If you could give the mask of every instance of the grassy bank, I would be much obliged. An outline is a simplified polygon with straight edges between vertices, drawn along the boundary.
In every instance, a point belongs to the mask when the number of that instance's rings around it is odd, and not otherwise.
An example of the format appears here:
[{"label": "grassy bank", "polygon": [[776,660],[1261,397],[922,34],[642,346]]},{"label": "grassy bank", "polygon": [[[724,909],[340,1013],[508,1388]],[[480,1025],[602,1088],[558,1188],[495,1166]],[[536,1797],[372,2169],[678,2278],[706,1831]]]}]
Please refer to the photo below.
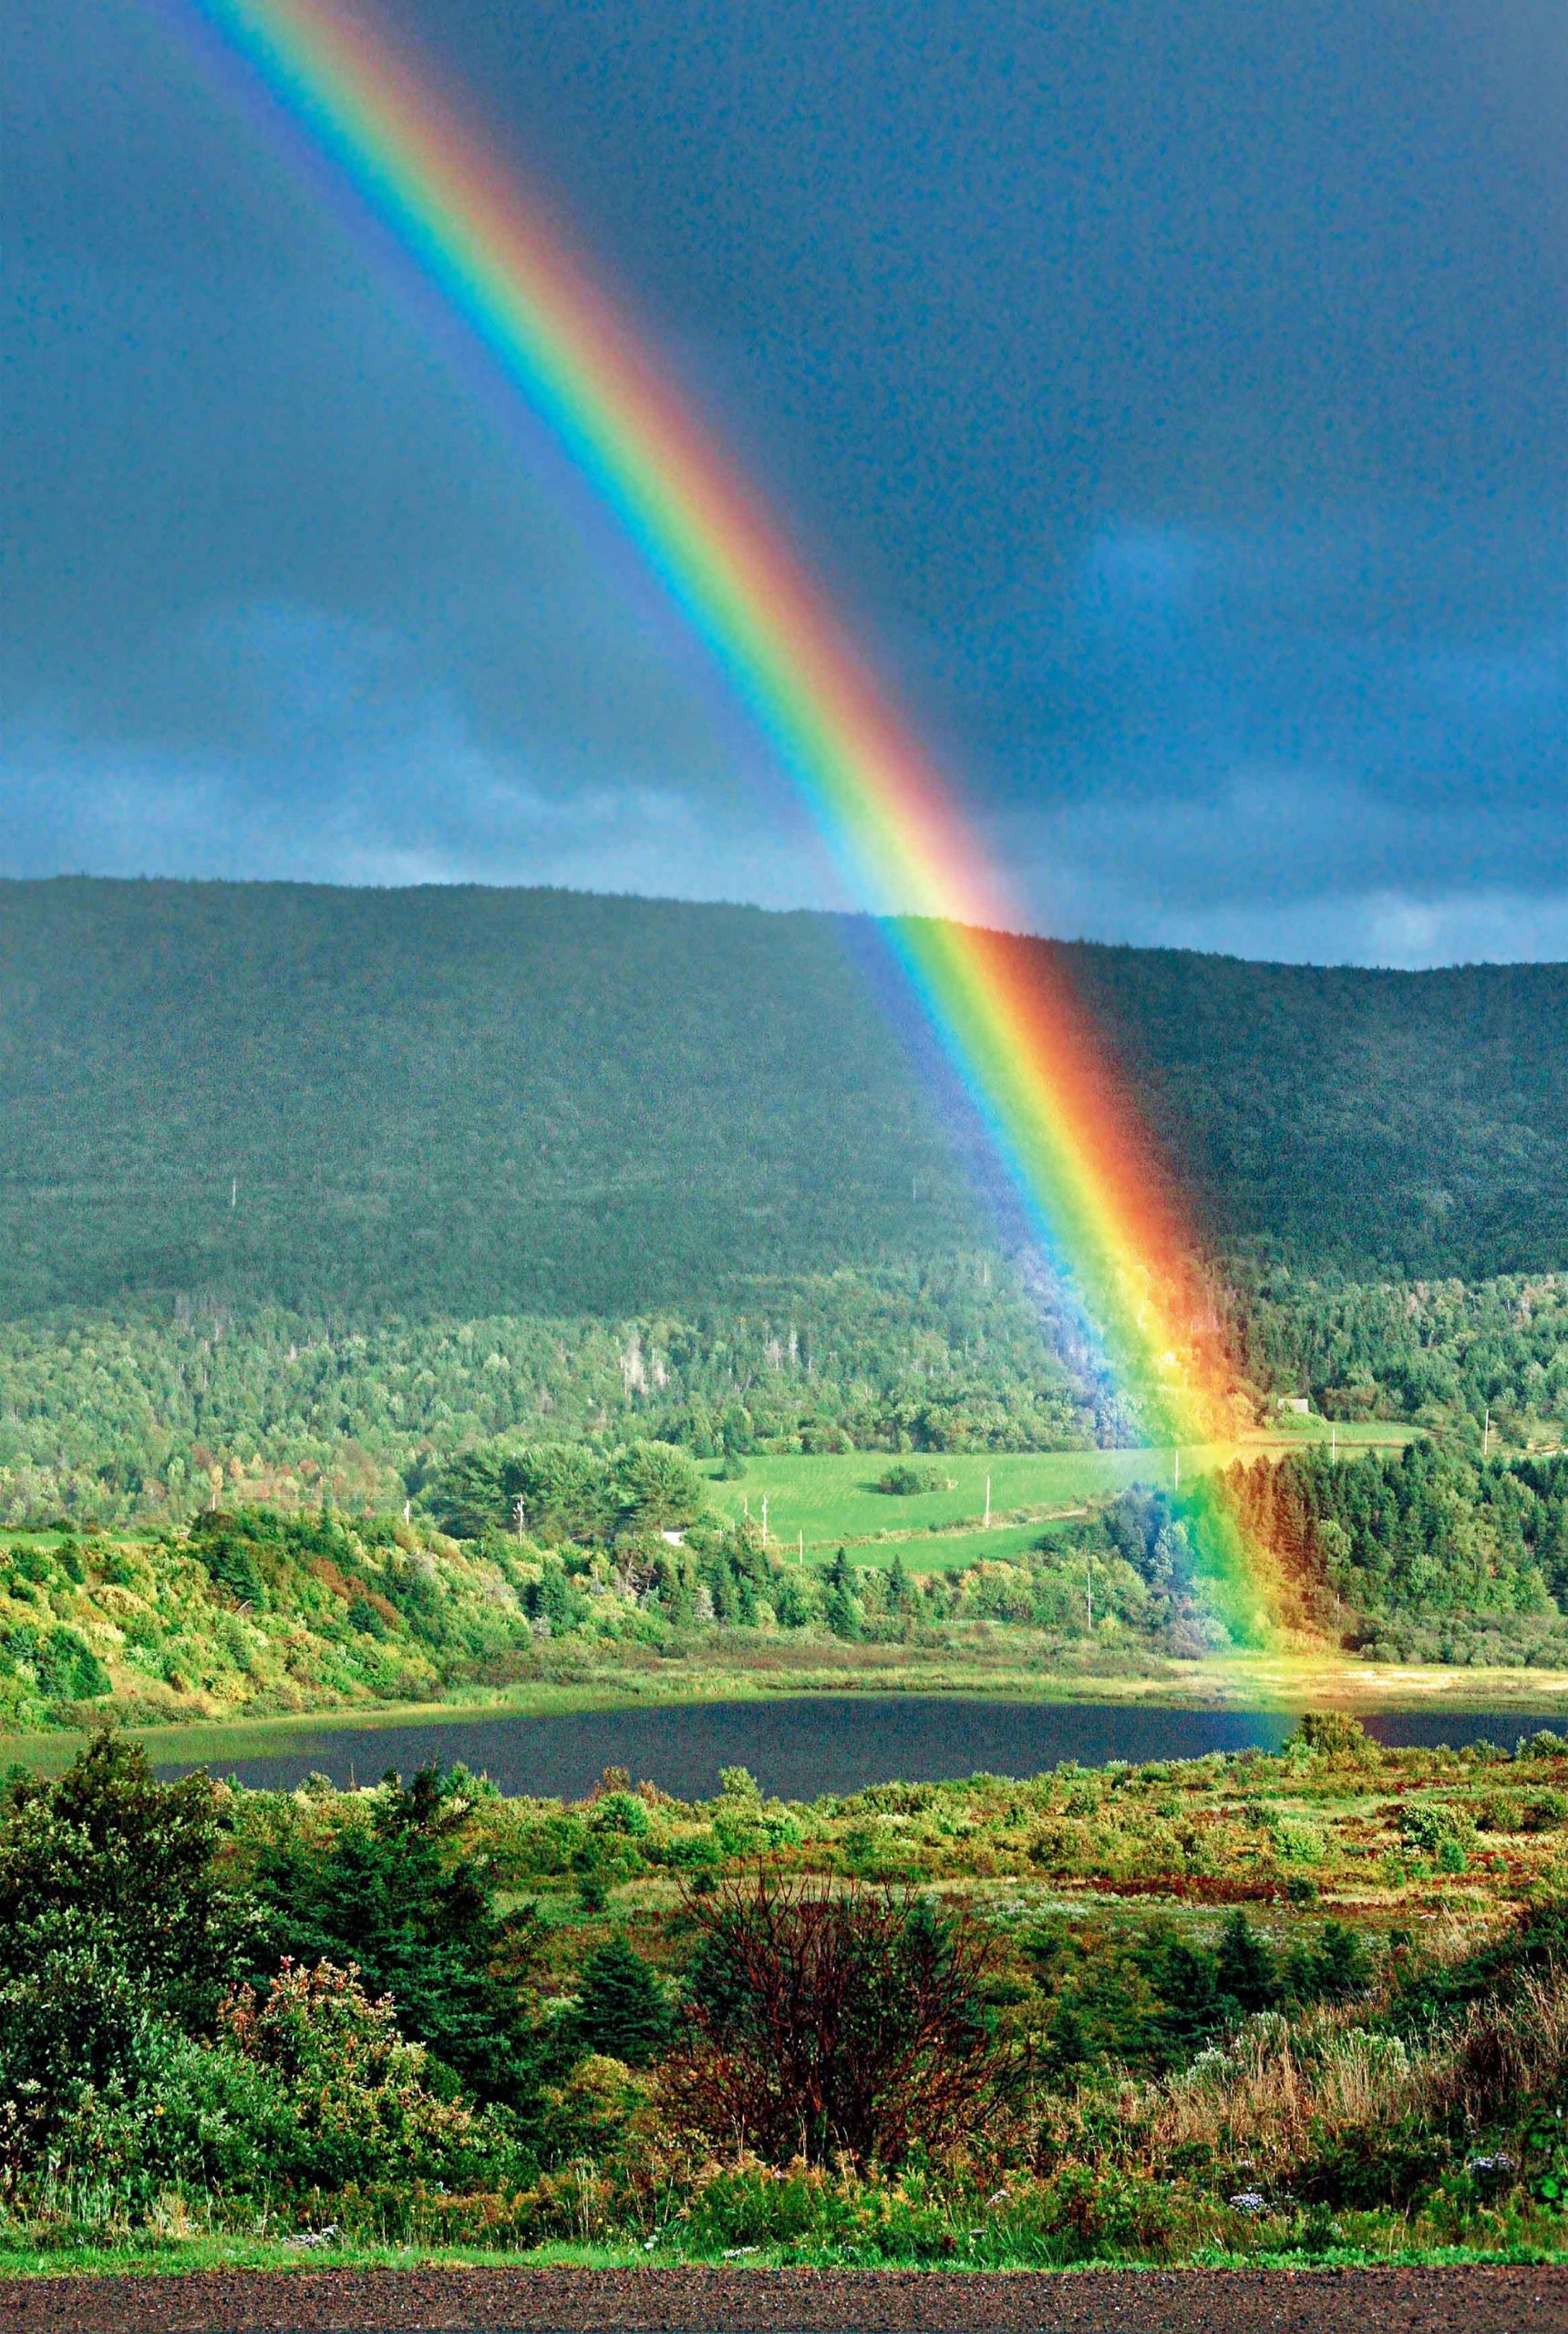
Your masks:
[{"label": "grassy bank", "polygon": [[[501,2270],[624,2271],[643,2278],[651,2270],[695,2267],[733,2273],[799,2269],[817,2272],[866,2267],[855,2250],[824,2246],[817,2258],[793,2245],[711,2246],[705,2250],[637,2238],[599,2243],[558,2241],[518,2247],[329,2239],[303,2250],[298,2237],[248,2238],[194,2225],[87,2247],[77,2242],[45,2246],[0,2235],[0,2279],[193,2277],[203,2273],[302,2275],[333,2272]],[[1209,2246],[1181,2267],[1191,2271],[1284,2271],[1291,2277],[1285,2298],[1299,2311],[1312,2303],[1300,2280],[1316,2272],[1326,2282],[1346,2269],[1458,2269],[1568,2265],[1568,2237],[1555,2214],[1542,2213],[1515,2221],[1495,2244],[1426,2241],[1408,2229],[1368,2229],[1363,2242],[1330,2242],[1308,2249],[1288,2245],[1258,2250]],[[924,2254],[887,2252],[870,2266],[886,2271],[913,2268],[980,2277],[1001,2272],[1046,2274],[1066,2281],[1111,2269],[1150,2270],[1171,2267],[1169,2257],[1123,2253],[1050,2265],[977,2232],[954,2227],[952,2252],[934,2264]],[[274,2288],[265,2298],[281,2307],[288,2295]]]},{"label": "grassy bank", "polygon": [[[1230,1482],[1260,1544],[1282,1550],[1290,1574],[1279,1651],[1229,1650],[1204,1568],[1203,1503],[1115,1482],[1175,1453],[779,1457],[708,1474],[671,1445],[546,1446],[454,1462],[440,1518],[242,1510],[203,1512],[185,1534],[17,1531],[0,1536],[0,1743],[35,1761],[51,1727],[67,1738],[107,1718],[220,1759],[273,1735],[476,1717],[843,1693],[897,1693],[1289,1710],[1326,1702],[1363,1709],[1429,1705],[1550,1712],[1568,1699],[1568,1466],[1558,1461],[1473,1466],[1419,1439],[1396,1458],[1328,1458],[1310,1420],[1296,1438],[1309,1455],[1234,1468]],[[774,1522],[811,1505],[835,1553],[798,1525],[795,1549]],[[869,1539],[836,1540],[838,1528],[888,1511],[906,1519]],[[1229,1452],[1184,1452],[1181,1494]],[[991,1482],[992,1528],[965,1521],[965,1504]],[[495,1519],[527,1513],[533,1535]]]},{"label": "grassy bank", "polygon": [[[808,1659],[780,1667],[769,1647],[730,1646],[723,1656],[632,1668],[616,1660],[583,1665],[583,1673],[496,1689],[464,1689],[439,1701],[407,1700],[347,1709],[266,1714],[207,1723],[140,1726],[127,1730],[157,1764],[225,1763],[305,1750],[325,1735],[346,1742],[389,1729],[428,1729],[431,1758],[442,1758],[441,1730],[478,1719],[537,1719],[644,1708],[675,1709],[843,1695],[888,1693],[1052,1705],[1295,1712],[1331,1706],[1363,1714],[1413,1709],[1495,1710],[1520,1721],[1568,1721],[1568,1673],[1540,1670],[1393,1667],[1322,1655],[1238,1654],[1196,1661],[1151,1662],[1141,1675],[1059,1671],[1045,1674],[1002,1648],[995,1660],[936,1658],[923,1666],[904,1647],[812,1647]],[[40,1774],[62,1771],[88,1738],[79,1729],[0,1734],[0,1766],[16,1763]]]}]

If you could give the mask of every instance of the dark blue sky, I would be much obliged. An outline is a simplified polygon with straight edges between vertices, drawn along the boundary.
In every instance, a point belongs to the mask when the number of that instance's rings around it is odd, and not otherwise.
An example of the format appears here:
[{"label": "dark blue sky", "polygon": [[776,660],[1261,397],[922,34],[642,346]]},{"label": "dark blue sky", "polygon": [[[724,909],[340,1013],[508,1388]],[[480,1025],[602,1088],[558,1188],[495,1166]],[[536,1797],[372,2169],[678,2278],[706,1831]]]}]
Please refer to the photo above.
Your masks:
[{"label": "dark blue sky", "polygon": [[[1302,0],[1289,7],[1184,0],[379,0],[554,200],[769,492],[880,657],[1048,929],[1281,955],[1390,962],[1568,955],[1568,21],[1557,0]],[[423,304],[205,71],[155,0],[10,0],[1,15],[5,640],[0,705],[0,869],[543,882],[796,903],[833,896],[810,836],[689,646]]]}]

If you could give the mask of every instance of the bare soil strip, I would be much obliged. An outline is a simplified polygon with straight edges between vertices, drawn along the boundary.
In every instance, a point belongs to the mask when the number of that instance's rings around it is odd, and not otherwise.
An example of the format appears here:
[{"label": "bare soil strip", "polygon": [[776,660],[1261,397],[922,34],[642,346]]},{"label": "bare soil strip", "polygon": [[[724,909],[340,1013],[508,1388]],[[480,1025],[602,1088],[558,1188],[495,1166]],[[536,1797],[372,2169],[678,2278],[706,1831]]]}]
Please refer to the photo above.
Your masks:
[{"label": "bare soil strip", "polygon": [[0,2279],[0,2334],[1568,2334],[1568,2267],[1470,2268],[972,2275],[892,2272],[434,2268],[426,2270],[315,2271]]}]

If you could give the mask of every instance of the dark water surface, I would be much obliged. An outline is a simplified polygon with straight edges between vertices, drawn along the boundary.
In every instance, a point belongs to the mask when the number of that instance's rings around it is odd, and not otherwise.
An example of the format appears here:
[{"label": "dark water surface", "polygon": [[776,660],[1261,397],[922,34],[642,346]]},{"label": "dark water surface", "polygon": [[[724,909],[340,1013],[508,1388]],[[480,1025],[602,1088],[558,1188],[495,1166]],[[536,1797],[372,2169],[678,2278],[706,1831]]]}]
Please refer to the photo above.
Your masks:
[{"label": "dark water surface", "polygon": [[[769,1794],[798,1800],[846,1793],[879,1781],[958,1779],[980,1771],[1026,1777],[1071,1760],[1089,1767],[1118,1760],[1146,1761],[1248,1748],[1277,1749],[1295,1726],[1291,1714],[1138,1708],[1111,1704],[1048,1705],[977,1699],[854,1696],[456,1720],[423,1725],[305,1730],[267,1755],[212,1761],[217,1771],[262,1788],[293,1788],[315,1771],[341,1784],[376,1781],[390,1766],[407,1774],[429,1761],[461,1761],[510,1793],[581,1798],[611,1764],[689,1802],[713,1795],[724,1767],[744,1764]],[[1370,1732],[1388,1746],[1460,1745],[1483,1738],[1509,1746],[1546,1721],[1517,1711],[1418,1709],[1365,1716]],[[165,1774],[190,1771],[186,1762],[160,1769]]]}]

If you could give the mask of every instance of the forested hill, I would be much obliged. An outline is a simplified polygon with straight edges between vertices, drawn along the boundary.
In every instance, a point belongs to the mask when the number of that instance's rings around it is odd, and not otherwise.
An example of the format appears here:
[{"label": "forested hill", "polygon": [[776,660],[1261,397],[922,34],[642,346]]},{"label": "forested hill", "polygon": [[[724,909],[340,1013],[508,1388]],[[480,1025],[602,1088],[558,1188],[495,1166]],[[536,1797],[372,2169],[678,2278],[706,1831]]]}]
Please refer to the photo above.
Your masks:
[{"label": "forested hill", "polygon": [[[187,1292],[359,1312],[627,1310],[717,1295],[733,1278],[936,1253],[986,1234],[949,1137],[963,1131],[954,1105],[916,1071],[865,979],[866,932],[851,919],[529,891],[433,888],[401,891],[73,880],[0,883],[0,1311]],[[1174,952],[1072,946],[1062,951],[1215,1238],[1358,1270],[1480,1274],[1568,1266],[1568,966],[1524,966],[1404,975],[1260,966]]]}]

